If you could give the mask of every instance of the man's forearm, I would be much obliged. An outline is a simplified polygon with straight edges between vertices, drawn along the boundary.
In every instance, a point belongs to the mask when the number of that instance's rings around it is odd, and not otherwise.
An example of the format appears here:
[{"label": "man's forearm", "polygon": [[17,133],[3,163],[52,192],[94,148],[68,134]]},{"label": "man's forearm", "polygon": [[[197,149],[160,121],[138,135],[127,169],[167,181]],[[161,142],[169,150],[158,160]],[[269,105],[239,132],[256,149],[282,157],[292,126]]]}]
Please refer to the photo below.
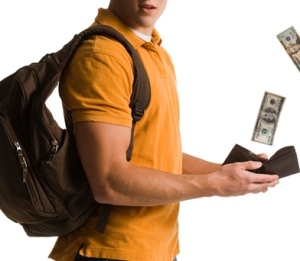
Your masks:
[{"label": "man's forearm", "polygon": [[204,174],[211,173],[218,170],[220,168],[221,164],[211,162],[207,161],[201,159],[190,155],[185,153],[183,153],[182,158],[182,168],[183,174],[195,174],[199,175]]}]

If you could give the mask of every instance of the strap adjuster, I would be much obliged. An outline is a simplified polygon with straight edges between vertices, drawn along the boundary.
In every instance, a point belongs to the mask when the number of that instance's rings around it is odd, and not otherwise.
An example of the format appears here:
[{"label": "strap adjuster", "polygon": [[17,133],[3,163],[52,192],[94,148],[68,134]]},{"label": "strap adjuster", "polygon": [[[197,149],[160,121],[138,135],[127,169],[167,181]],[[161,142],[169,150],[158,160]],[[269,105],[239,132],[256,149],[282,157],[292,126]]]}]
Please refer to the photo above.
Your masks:
[{"label": "strap adjuster", "polygon": [[141,107],[137,105],[132,109],[132,116],[134,121],[138,121],[143,117],[144,113],[144,108]]}]

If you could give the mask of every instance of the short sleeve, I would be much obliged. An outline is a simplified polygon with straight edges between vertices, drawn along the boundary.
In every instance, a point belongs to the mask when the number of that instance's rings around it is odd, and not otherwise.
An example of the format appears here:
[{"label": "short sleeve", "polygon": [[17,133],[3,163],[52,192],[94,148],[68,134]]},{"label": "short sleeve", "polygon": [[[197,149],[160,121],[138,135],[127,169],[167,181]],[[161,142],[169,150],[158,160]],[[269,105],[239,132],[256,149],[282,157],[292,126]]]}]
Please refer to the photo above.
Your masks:
[{"label": "short sleeve", "polygon": [[129,106],[132,89],[133,77],[133,66],[130,56],[122,45],[114,40],[99,36],[88,40],[79,48],[67,69],[63,74],[60,85],[59,90],[64,106],[72,112],[74,122],[87,121],[92,121],[108,123],[131,127],[132,120],[131,117],[131,110]]}]

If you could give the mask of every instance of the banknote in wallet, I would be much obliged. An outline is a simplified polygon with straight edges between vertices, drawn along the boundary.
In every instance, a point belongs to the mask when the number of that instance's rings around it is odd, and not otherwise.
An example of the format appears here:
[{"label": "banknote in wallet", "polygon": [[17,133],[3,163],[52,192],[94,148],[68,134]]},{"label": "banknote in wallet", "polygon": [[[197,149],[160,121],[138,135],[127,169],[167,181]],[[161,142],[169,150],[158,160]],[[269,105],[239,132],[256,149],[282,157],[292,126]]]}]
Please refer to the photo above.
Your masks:
[{"label": "banknote in wallet", "polygon": [[272,156],[266,161],[261,160],[258,156],[249,150],[243,147],[238,144],[236,144],[230,152],[222,165],[238,162],[253,161],[258,161],[262,162],[262,166],[258,169],[248,170],[255,173],[268,174],[277,174],[281,178],[300,172],[298,160],[296,151],[294,146],[287,146],[280,149]]}]

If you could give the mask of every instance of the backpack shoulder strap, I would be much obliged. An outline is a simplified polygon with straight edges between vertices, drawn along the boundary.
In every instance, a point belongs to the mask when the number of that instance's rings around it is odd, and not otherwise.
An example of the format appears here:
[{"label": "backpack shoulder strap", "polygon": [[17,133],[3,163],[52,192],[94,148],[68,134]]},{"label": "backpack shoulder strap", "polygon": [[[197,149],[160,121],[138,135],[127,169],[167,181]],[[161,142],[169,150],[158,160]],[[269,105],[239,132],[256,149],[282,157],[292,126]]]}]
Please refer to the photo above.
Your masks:
[{"label": "backpack shoulder strap", "polygon": [[[148,77],[142,62],[137,52],[125,37],[116,30],[109,26],[101,25],[97,25],[86,29],[80,33],[75,35],[72,40],[65,45],[62,49],[52,54],[48,54],[41,60],[45,60],[51,57],[55,62],[62,72],[69,61],[71,57],[82,41],[88,38],[93,35],[101,35],[113,38],[122,43],[125,48],[131,57],[133,61],[134,71],[134,75],[133,92],[131,98],[130,106],[132,109],[132,114],[134,121],[139,121],[143,115],[144,110],[146,109],[149,104],[150,100],[150,85]],[[44,90],[46,99],[51,94],[53,90]],[[56,87],[54,85],[53,89]]]}]

